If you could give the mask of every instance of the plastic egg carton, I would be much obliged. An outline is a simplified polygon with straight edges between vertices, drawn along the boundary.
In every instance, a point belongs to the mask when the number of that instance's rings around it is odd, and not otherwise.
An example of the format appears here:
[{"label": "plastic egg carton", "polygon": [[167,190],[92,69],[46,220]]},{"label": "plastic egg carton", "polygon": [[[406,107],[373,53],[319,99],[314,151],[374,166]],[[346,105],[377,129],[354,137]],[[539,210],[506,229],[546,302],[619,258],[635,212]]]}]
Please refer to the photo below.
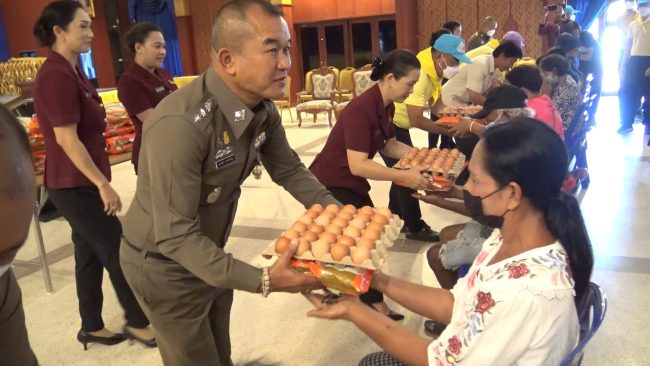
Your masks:
[{"label": "plastic egg carton", "polygon": [[[323,263],[333,264],[361,268],[371,270],[377,270],[381,268],[385,262],[387,255],[387,249],[392,247],[395,241],[399,235],[404,224],[404,221],[396,215],[393,214],[379,240],[375,241],[375,249],[370,250],[370,258],[359,264],[353,263],[351,255],[345,256],[339,261],[334,260],[330,253],[325,254],[319,258],[315,257],[311,250],[305,252],[299,256],[295,256],[292,258],[305,260],[316,261]],[[275,252],[275,239],[267,247],[261,255],[268,257],[279,256],[280,254]],[[353,245],[350,249],[351,254],[358,248]]]}]

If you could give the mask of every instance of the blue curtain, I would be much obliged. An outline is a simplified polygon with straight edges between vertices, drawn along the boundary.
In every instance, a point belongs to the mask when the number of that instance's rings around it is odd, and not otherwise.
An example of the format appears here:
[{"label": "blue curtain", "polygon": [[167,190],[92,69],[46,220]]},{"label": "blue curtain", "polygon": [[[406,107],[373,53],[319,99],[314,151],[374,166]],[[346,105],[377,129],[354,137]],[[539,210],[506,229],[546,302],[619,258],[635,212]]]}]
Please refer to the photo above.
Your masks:
[{"label": "blue curtain", "polygon": [[4,62],[7,61],[9,57],[9,53],[6,33],[5,31],[3,19],[3,15],[1,9],[0,10],[0,62]]},{"label": "blue curtain", "polygon": [[166,42],[167,48],[167,53],[163,65],[173,76],[180,76],[183,74],[181,57],[179,47],[174,5],[172,0],[128,0],[129,18],[131,22],[139,22],[146,21],[156,24],[161,30]]},{"label": "blue curtain", "polygon": [[575,9],[579,11],[576,15],[576,22],[580,25],[583,30],[587,30],[602,13],[606,8],[608,4],[608,0],[569,0],[569,4]]}]

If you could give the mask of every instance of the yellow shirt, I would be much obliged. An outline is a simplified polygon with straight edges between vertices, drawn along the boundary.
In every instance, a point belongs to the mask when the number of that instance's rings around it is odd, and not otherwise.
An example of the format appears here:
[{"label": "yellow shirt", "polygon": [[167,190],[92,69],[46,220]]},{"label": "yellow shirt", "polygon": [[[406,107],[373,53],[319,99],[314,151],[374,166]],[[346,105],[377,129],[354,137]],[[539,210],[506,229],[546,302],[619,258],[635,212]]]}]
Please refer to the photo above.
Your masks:
[{"label": "yellow shirt", "polygon": [[420,76],[413,88],[413,93],[402,103],[395,103],[395,112],[393,120],[395,124],[399,127],[407,129],[411,127],[406,108],[406,104],[419,107],[426,107],[428,103],[432,98],[434,104],[439,97],[442,86],[442,79],[438,76],[431,54],[431,47],[418,52],[417,57],[421,65]]},{"label": "yellow shirt", "polygon": [[630,56],[650,56],[650,17],[645,20],[638,16],[630,25],[628,32],[628,39],[632,39],[632,46]]},{"label": "yellow shirt", "polygon": [[473,60],[475,58],[479,56],[486,55],[491,55],[493,52],[500,44],[499,40],[495,39],[490,39],[487,43],[481,46],[470,51],[466,52],[466,56]]}]

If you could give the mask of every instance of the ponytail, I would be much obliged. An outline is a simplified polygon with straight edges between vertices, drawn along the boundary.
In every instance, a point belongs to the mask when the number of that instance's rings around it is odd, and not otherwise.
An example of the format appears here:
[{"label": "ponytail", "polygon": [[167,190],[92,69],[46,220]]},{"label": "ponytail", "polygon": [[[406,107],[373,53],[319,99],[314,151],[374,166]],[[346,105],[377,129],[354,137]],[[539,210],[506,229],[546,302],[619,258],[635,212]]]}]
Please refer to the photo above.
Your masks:
[{"label": "ponytail", "polygon": [[374,58],[372,64],[372,71],[370,77],[371,80],[376,81],[382,80],[386,76],[392,73],[396,80],[398,80],[406,75],[414,69],[419,70],[421,66],[419,61],[413,53],[407,50],[398,49],[391,52],[382,60],[379,56]]},{"label": "ponytail", "polygon": [[372,65],[372,71],[370,77],[371,81],[377,81],[381,79],[384,76],[383,69],[384,64],[382,59],[379,57],[375,57],[372,62],[371,67]]},{"label": "ponytail", "polygon": [[576,302],[580,299],[588,287],[594,263],[594,259],[591,244],[580,208],[576,198],[568,194],[561,192],[557,198],[549,202],[544,213],[545,221],[549,230],[558,240],[562,244],[566,251],[569,259],[570,269],[575,282]]}]

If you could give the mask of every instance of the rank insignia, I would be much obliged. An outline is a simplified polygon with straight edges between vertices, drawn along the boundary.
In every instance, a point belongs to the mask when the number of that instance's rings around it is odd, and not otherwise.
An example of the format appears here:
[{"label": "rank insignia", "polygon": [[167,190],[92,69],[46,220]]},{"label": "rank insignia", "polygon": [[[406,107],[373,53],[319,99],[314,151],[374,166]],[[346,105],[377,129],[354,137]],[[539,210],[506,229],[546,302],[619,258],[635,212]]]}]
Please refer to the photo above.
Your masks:
[{"label": "rank insignia", "polygon": [[243,110],[235,111],[234,116],[234,121],[236,122],[240,122],[245,120],[246,118],[246,113],[245,109],[241,109]]}]

